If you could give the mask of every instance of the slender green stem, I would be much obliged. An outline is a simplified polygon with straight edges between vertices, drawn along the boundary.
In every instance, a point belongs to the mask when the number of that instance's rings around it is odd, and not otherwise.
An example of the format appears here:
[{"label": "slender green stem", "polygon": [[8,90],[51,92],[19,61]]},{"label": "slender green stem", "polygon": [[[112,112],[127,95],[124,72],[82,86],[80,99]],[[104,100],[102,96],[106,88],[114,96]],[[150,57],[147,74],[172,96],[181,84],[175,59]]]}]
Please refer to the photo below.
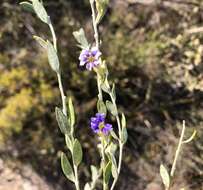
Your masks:
[{"label": "slender green stem", "polygon": [[74,163],[74,167],[75,179],[75,184],[76,190],[80,190],[78,176],[78,168]]},{"label": "slender green stem", "polygon": [[102,101],[103,101],[103,96],[101,86],[100,77],[98,73],[97,74],[97,81],[98,93],[99,91],[98,95],[98,99]]},{"label": "slender green stem", "polygon": [[[97,49],[99,49],[99,39],[98,26],[96,22],[96,14],[95,7],[94,3],[95,5],[95,0],[90,0],[91,9],[92,13],[92,20],[94,32],[94,36]],[[99,92],[98,96],[99,100],[103,100],[102,89],[101,90],[100,77],[98,73],[97,76],[97,80],[98,92]]]},{"label": "slender green stem", "polygon": [[95,5],[95,0],[90,0],[90,2],[92,13],[93,26],[94,30],[94,36],[96,44],[96,46],[99,50],[99,36],[96,20],[96,14],[95,7],[94,3]]},{"label": "slender green stem", "polygon": [[62,82],[61,78],[61,74],[59,73],[57,73],[57,75],[59,87],[60,92],[62,101],[62,106],[64,115],[67,115],[67,110],[66,101],[66,97],[64,93]]},{"label": "slender green stem", "polygon": [[[118,177],[120,173],[122,164],[123,148],[123,143],[121,141],[122,130],[121,127],[120,119],[117,113],[116,117],[117,125],[118,125],[119,137],[119,152],[118,167],[118,174],[116,178],[114,178],[114,180],[110,189],[111,190],[113,190],[115,186],[118,179]],[[111,98],[111,100],[117,111],[118,113],[118,110],[115,99],[113,96],[112,92],[109,92],[109,94]]]},{"label": "slender green stem", "polygon": [[[64,91],[63,85],[62,82],[61,73],[59,73],[61,72],[57,73],[57,76],[59,87],[60,92],[62,101],[62,106],[64,115],[67,115],[66,97]],[[52,24],[50,20],[49,26],[52,36],[53,40],[53,44],[56,51],[57,53],[57,40],[55,32]],[[76,190],[80,190],[79,182],[78,177],[78,167],[73,163],[74,172],[75,176],[75,182],[74,182],[75,184]],[[72,140],[73,142],[73,134],[71,138]]]},{"label": "slender green stem", "polygon": [[102,143],[101,141],[102,147],[102,152],[101,150],[102,156],[102,168],[103,170],[102,169],[103,175],[103,190],[106,190],[107,189],[107,185],[105,181],[105,149],[104,140],[102,136]]},{"label": "slender green stem", "polygon": [[181,134],[178,145],[175,155],[175,156],[171,170],[170,174],[172,178],[174,175],[174,174],[176,167],[178,157],[180,153],[181,147],[183,141],[185,130],[185,121],[183,121],[182,131]]},{"label": "slender green stem", "polygon": [[54,47],[57,52],[57,40],[55,32],[52,24],[50,20],[49,27],[52,35]]}]

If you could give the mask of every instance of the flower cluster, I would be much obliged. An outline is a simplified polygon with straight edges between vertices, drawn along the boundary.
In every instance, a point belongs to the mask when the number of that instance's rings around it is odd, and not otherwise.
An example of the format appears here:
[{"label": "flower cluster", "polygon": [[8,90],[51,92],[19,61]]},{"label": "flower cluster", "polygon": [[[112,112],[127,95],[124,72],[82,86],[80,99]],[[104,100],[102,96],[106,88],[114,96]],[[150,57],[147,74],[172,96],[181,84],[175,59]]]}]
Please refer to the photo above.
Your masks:
[{"label": "flower cluster", "polygon": [[91,120],[91,129],[96,133],[100,133],[100,132],[104,134],[104,135],[108,135],[108,134],[112,129],[112,125],[107,123],[105,123],[105,114],[101,113],[97,113],[96,116],[97,117],[92,117]]},{"label": "flower cluster", "polygon": [[100,60],[99,59],[101,55],[101,52],[97,49],[99,48],[93,47],[90,49],[83,49],[79,57],[80,62],[80,66],[82,66],[86,65],[86,69],[91,70],[95,67],[99,65],[100,64]]}]

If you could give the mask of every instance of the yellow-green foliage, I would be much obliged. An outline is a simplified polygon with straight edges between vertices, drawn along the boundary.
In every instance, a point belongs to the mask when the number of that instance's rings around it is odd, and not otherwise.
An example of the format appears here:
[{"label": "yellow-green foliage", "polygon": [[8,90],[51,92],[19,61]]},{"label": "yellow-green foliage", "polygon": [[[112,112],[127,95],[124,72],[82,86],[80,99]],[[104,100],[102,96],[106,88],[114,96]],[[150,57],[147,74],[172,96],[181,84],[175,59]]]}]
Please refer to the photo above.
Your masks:
[{"label": "yellow-green foliage", "polygon": [[0,141],[4,141],[5,137],[9,136],[12,132],[16,132],[20,131],[23,125],[23,121],[25,120],[28,113],[30,112],[33,105],[33,99],[31,95],[31,90],[29,89],[22,89],[20,92],[9,98],[6,101],[5,107],[0,111],[0,131],[1,129],[0,137]]},{"label": "yellow-green foliage", "polygon": [[19,89],[19,85],[21,85],[27,82],[28,80],[28,74],[29,76],[28,72],[25,67],[19,67],[14,69],[13,69],[10,71],[5,71],[1,73],[0,80],[0,85],[3,90],[5,89],[5,90],[9,88],[9,92],[14,92],[18,87]]}]

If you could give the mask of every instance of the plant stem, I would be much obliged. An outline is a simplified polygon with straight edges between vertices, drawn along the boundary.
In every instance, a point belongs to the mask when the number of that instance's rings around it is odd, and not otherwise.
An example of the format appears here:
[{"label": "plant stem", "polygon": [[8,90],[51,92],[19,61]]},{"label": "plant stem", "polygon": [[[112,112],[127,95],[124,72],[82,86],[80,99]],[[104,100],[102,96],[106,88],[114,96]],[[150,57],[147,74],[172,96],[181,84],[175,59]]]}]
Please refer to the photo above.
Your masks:
[{"label": "plant stem", "polygon": [[106,190],[107,189],[107,185],[105,181],[105,153],[104,146],[105,148],[103,136],[101,140],[102,148],[102,152],[101,150],[102,156],[102,165],[103,179],[103,190]]},{"label": "plant stem", "polygon": [[[122,133],[120,119],[117,113],[116,117],[117,125],[118,125],[119,137],[119,153],[118,168],[118,174],[116,178],[114,178],[114,180],[110,189],[111,190],[113,190],[115,186],[118,179],[119,174],[120,174],[122,162],[123,150],[123,143],[121,141],[121,137]],[[118,110],[115,99],[113,96],[112,92],[110,90],[109,94],[111,98],[111,100],[117,111],[118,113]]]},{"label": "plant stem", "polygon": [[171,170],[170,174],[172,178],[174,175],[174,174],[176,167],[178,157],[180,153],[182,142],[184,137],[185,129],[185,121],[183,121],[182,129],[181,136],[179,140],[178,146],[176,151],[175,156]]},{"label": "plant stem", "polygon": [[[91,9],[92,13],[92,20],[94,32],[94,36],[97,49],[99,50],[99,38],[98,27],[96,22],[96,18],[95,5],[94,6],[95,0],[90,0]],[[99,75],[97,72],[97,85],[99,94],[98,95],[99,100],[101,100],[102,102],[103,98],[101,87]]]},{"label": "plant stem", "polygon": [[58,82],[59,86],[60,93],[61,95],[62,103],[63,111],[64,115],[67,115],[67,110],[66,101],[66,97],[64,93],[62,82],[61,78],[61,74],[59,73],[57,73]]},{"label": "plant stem", "polygon": [[52,36],[53,40],[53,44],[56,51],[57,51],[57,40],[55,32],[53,26],[51,22],[51,19],[49,25],[49,26]]},{"label": "plant stem", "polygon": [[[62,107],[64,115],[68,116],[67,115],[67,113],[66,98],[62,82],[61,72],[58,72],[57,75],[58,83],[59,85],[60,95],[61,93]],[[53,44],[56,51],[57,53],[57,40],[55,32],[53,26],[51,22],[51,19],[49,25],[49,26],[52,36],[53,40]],[[74,172],[75,176],[75,183],[74,181],[76,189],[76,190],[80,190],[78,176],[78,167],[73,163]],[[72,142],[73,140],[73,135],[71,136],[72,138]]]},{"label": "plant stem", "polygon": [[94,2],[95,4],[95,0],[90,0],[90,2],[92,13],[93,26],[94,30],[94,36],[96,44],[96,46],[99,50],[99,37],[97,25],[96,20],[96,16],[95,7]]},{"label": "plant stem", "polygon": [[78,176],[78,169],[76,165],[74,163],[74,167],[75,179],[75,184],[76,190],[80,190]]},{"label": "plant stem", "polygon": [[[64,115],[67,115],[67,110],[66,101],[66,97],[64,91],[61,77],[61,73],[57,73],[57,75],[59,87],[60,92],[62,101],[62,106]],[[52,24],[50,20],[49,26],[52,36],[53,40],[53,44],[56,51],[57,53],[57,40],[55,32]]]}]

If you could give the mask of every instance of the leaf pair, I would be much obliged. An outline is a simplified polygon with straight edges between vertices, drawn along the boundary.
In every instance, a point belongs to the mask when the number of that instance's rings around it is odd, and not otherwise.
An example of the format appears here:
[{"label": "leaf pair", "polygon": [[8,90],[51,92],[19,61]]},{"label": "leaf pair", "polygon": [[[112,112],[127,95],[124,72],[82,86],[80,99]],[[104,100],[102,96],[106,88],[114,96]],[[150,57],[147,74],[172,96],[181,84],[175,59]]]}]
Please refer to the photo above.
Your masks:
[{"label": "leaf pair", "polygon": [[[73,182],[75,181],[75,178],[73,170],[71,165],[66,155],[62,152],[61,155],[61,164],[62,170],[64,174],[67,178]],[[73,158],[73,164],[77,167],[78,167],[82,160],[83,154],[81,145],[77,139],[75,139],[73,146],[72,156]]]}]

